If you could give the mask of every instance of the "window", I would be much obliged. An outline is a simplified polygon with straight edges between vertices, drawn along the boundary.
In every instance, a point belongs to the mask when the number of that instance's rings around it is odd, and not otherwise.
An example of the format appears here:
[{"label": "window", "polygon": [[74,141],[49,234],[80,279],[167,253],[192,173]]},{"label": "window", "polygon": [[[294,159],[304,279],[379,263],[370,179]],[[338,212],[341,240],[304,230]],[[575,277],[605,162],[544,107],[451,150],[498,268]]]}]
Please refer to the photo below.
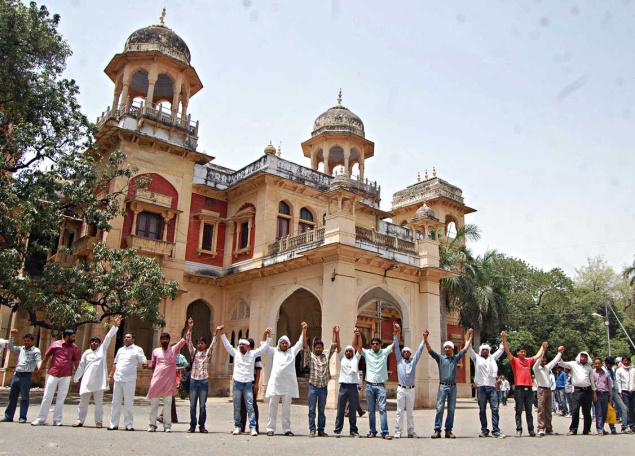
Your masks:
[{"label": "window", "polygon": [[66,229],[64,232],[63,242],[63,246],[70,249],[73,245],[75,238],[75,232],[71,230]]},{"label": "window", "polygon": [[202,240],[201,245],[201,249],[205,251],[214,251],[213,245],[214,233],[214,224],[204,223],[203,226]]},{"label": "window", "polygon": [[276,239],[280,239],[289,235],[290,231],[291,211],[289,205],[282,200],[279,204],[279,208],[277,220]]},{"label": "window", "polygon": [[142,212],[138,215],[137,224],[136,235],[152,239],[161,239],[161,234],[163,222],[162,217],[158,214],[147,212]]},{"label": "window", "polygon": [[313,215],[311,211],[304,206],[300,211],[300,220],[298,232],[302,233],[314,229],[315,225],[314,219]]},{"label": "window", "polygon": [[239,248],[240,250],[245,249],[248,247],[249,243],[249,223],[250,222],[246,221],[241,223],[240,227]]}]

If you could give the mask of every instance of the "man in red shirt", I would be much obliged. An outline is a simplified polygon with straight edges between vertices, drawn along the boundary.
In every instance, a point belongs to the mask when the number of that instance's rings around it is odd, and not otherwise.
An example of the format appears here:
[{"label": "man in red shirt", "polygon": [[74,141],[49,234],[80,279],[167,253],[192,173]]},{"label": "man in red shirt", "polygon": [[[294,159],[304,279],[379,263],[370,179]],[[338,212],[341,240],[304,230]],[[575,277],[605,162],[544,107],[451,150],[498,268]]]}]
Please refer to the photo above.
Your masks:
[{"label": "man in red shirt", "polygon": [[57,394],[53,420],[53,424],[57,426],[61,426],[64,401],[67,395],[73,371],[77,366],[81,357],[80,351],[78,347],[75,343],[76,336],[74,330],[68,329],[64,331],[62,340],[57,340],[51,344],[46,352],[45,357],[40,367],[36,372],[40,373],[44,370],[50,358],[51,364],[48,370],[48,376],[40,409],[38,416],[31,424],[34,426],[42,425],[46,423],[48,416],[49,410],[56,392]]},{"label": "man in red shirt", "polygon": [[522,437],[522,412],[525,411],[528,431],[530,436],[534,437],[536,435],[534,430],[532,410],[533,398],[531,369],[536,359],[542,355],[545,349],[547,343],[543,342],[542,346],[534,357],[526,358],[527,352],[524,347],[519,347],[516,351],[516,356],[513,356],[509,348],[509,344],[507,340],[507,333],[503,330],[501,337],[507,358],[512,368],[514,379],[515,421],[516,421],[516,437]]}]

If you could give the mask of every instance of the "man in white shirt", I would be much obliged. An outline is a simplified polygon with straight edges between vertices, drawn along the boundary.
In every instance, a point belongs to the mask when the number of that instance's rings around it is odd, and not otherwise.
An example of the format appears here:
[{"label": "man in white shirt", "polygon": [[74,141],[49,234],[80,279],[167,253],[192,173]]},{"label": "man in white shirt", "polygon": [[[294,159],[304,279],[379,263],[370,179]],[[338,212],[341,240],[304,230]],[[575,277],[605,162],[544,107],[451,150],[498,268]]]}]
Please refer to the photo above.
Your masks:
[{"label": "man in white shirt", "polygon": [[487,344],[482,344],[479,348],[479,354],[470,346],[469,351],[470,357],[475,367],[475,372],[474,381],[477,386],[477,394],[479,406],[479,416],[481,424],[481,432],[478,437],[488,437],[489,433],[487,417],[487,404],[489,403],[492,416],[492,436],[499,438],[506,437],[500,432],[499,423],[499,405],[498,394],[496,390],[496,382],[498,371],[498,367],[497,362],[504,352],[504,347],[501,345],[495,353],[491,354],[491,346]]},{"label": "man in white shirt", "polygon": [[103,424],[103,392],[108,389],[106,356],[111,342],[117,333],[122,317],[118,315],[113,318],[113,323],[103,342],[96,336],[91,337],[90,342],[90,348],[83,353],[74,377],[74,382],[78,383],[81,378],[80,392],[80,399],[78,410],[77,419],[73,427],[82,427],[87,415],[89,402],[92,394],[95,405],[95,416],[94,414],[96,428],[102,428]]},{"label": "man in white shirt", "polygon": [[349,421],[350,435],[353,437],[359,437],[358,429],[356,423],[357,418],[355,411],[359,404],[359,394],[358,390],[359,382],[359,370],[358,366],[361,355],[361,336],[358,328],[355,328],[353,341],[352,345],[346,346],[342,353],[339,336],[339,330],[336,334],[335,344],[340,362],[339,389],[337,407],[337,412],[334,433],[336,437],[340,437],[341,432],[343,428],[346,407],[348,402],[349,414]]},{"label": "man in white shirt", "polygon": [[117,352],[109,379],[110,384],[114,379],[111,417],[111,421],[108,430],[114,430],[118,429],[120,419],[122,399],[124,408],[124,424],[126,431],[134,431],[133,424],[133,412],[134,398],[137,375],[137,369],[139,365],[147,365],[147,360],[141,347],[134,345],[135,338],[133,334],[129,333],[124,335],[123,342],[124,344]]},{"label": "man in white shirt", "polygon": [[[299,393],[295,368],[295,362],[296,356],[302,348],[305,335],[307,331],[307,323],[301,322],[302,331],[300,337],[294,346],[290,347],[290,339],[286,336],[279,337],[277,348],[272,347],[266,339],[263,348],[263,354],[273,355],[271,371],[266,390],[265,398],[269,400],[269,414],[267,426],[267,436],[273,436],[276,428],[278,405],[282,400],[282,427],[285,436],[292,436],[290,415],[292,398],[299,398]],[[268,329],[270,335],[272,330]]]},{"label": "man in white shirt", "polygon": [[[253,395],[253,387],[255,362],[263,349],[264,343],[257,349],[252,350],[248,339],[239,339],[238,348],[233,348],[223,332],[221,339],[228,354],[233,357],[233,381],[232,396],[234,412],[234,427],[233,435],[239,435],[241,423],[241,401],[244,400],[247,409],[247,413],[250,427],[250,432],[252,436],[257,436],[256,421],[255,412],[253,404],[256,399]],[[267,328],[263,338],[266,339],[271,332],[271,328]],[[222,331],[224,326],[220,325],[217,330]]]},{"label": "man in white shirt", "polygon": [[561,361],[557,364],[563,367],[571,369],[571,379],[574,389],[572,397],[572,408],[571,406],[572,419],[568,434],[566,435],[576,435],[578,429],[580,408],[582,408],[584,418],[583,431],[583,435],[589,435],[591,431],[592,420],[591,415],[591,408],[593,403],[597,399],[595,391],[596,389],[594,378],[592,373],[593,369],[589,360],[589,354],[586,352],[580,352],[577,356],[575,361],[565,362]]},{"label": "man in white shirt", "polygon": [[[553,368],[560,362],[565,348],[560,346],[557,354],[551,362],[548,363],[544,352],[537,358],[533,366],[534,375],[537,387],[538,414],[538,437],[544,437],[545,433],[550,435],[553,434],[552,419],[552,384],[555,391],[555,379],[552,373]],[[549,347],[546,345],[545,350]]]},{"label": "man in white shirt", "polygon": [[616,370],[616,378],[617,390],[624,403],[627,412],[625,416],[622,417],[623,423],[623,432],[627,433],[631,433],[635,432],[635,372],[631,364],[631,358],[628,356],[623,356],[621,362],[622,365]]}]

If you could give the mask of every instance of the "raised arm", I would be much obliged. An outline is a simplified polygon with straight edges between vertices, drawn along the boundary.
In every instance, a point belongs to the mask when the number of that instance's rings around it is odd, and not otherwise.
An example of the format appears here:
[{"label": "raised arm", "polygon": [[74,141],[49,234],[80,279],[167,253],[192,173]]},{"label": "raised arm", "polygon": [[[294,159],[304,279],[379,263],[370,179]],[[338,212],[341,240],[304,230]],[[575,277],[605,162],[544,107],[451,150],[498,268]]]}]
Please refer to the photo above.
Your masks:
[{"label": "raised arm", "polygon": [[509,348],[509,344],[507,340],[507,332],[502,330],[501,335],[501,342],[504,348],[505,353],[508,360],[511,363],[513,359],[513,356]]},{"label": "raised arm", "polygon": [[465,345],[462,351],[464,352],[471,348],[473,339],[473,329],[469,328],[465,336]]},{"label": "raised arm", "polygon": [[546,341],[541,344],[540,348],[534,357],[534,359],[537,359],[543,355],[547,349],[549,345]]},{"label": "raised arm", "polygon": [[10,332],[10,336],[7,342],[7,347],[10,352],[19,353],[21,349],[21,346],[18,346],[14,345],[14,339],[18,333],[17,329],[13,328]]},{"label": "raised arm", "polygon": [[263,340],[261,341],[261,345],[258,350],[263,353],[271,354],[275,351],[273,347],[269,344],[269,340],[272,333],[272,329],[270,328],[266,328],[263,335]]},{"label": "raised arm", "polygon": [[432,355],[434,352],[428,340],[429,334],[429,330],[426,329],[423,333],[423,339],[427,352]]},{"label": "raised arm", "polygon": [[[224,347],[226,351],[230,356],[234,356],[235,354],[235,349],[230,343],[225,333],[222,333],[220,337]],[[221,325],[216,328],[217,333],[221,333],[223,328],[224,328],[224,325]]]},{"label": "raised arm", "polygon": [[301,350],[305,340],[307,339],[307,331],[308,327],[307,323],[303,321],[301,324],[301,328],[302,328],[301,334],[298,340],[294,346],[291,349],[294,356]]},{"label": "raised arm", "polygon": [[191,342],[191,331],[194,324],[193,318],[189,317],[187,321],[187,327],[186,332],[183,338],[180,339],[178,343],[173,346],[172,348],[175,352],[176,353],[180,353],[180,352],[184,346],[190,342]]},{"label": "raised arm", "polygon": [[362,349],[361,336],[360,330],[356,327],[355,327],[353,332],[354,332],[353,342],[352,344],[354,348],[355,352],[355,353],[360,354]]},{"label": "raised arm", "polygon": [[559,348],[558,346],[558,352],[552,361],[548,363],[546,367],[547,367],[549,371],[553,370],[554,367],[559,363],[562,358],[562,355],[565,349],[565,347],[564,346],[560,346]]},{"label": "raised arm", "polygon": [[398,363],[399,362],[400,362],[402,358],[400,345],[399,344],[399,337],[401,330],[400,326],[397,322],[393,322],[393,343],[395,350],[395,355]]},{"label": "raised arm", "polygon": [[115,315],[112,320],[112,325],[110,329],[104,338],[103,342],[101,346],[103,353],[107,352],[110,344],[116,335],[117,333],[122,319],[120,315]]},{"label": "raised arm", "polygon": [[340,331],[340,329],[337,325],[333,327],[333,344],[334,344],[336,348],[336,352],[339,353],[341,352]]}]

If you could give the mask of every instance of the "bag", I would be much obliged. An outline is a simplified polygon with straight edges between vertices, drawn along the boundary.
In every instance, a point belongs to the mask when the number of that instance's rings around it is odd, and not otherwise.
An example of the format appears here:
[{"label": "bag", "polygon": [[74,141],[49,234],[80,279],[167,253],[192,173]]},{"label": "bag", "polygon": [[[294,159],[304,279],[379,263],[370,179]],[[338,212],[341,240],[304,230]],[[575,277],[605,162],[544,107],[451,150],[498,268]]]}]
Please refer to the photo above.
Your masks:
[{"label": "bag", "polygon": [[607,418],[606,420],[607,424],[611,425],[615,425],[617,421],[617,418],[615,408],[609,403],[608,405]]}]

